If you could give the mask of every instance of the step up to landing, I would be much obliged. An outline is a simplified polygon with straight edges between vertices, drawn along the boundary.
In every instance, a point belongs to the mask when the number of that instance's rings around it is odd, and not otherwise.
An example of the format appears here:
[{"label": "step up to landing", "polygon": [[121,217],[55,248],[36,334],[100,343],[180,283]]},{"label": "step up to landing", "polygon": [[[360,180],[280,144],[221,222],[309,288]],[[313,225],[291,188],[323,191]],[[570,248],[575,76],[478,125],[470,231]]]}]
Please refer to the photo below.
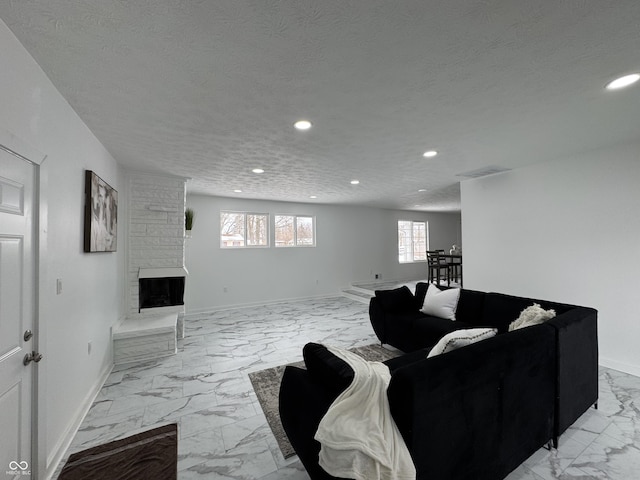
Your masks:
[{"label": "step up to landing", "polygon": [[350,288],[342,291],[342,295],[348,298],[368,304],[370,300],[373,296],[373,292],[369,292],[365,291],[355,288]]},{"label": "step up to landing", "polygon": [[[401,287],[406,286],[414,293],[418,282],[428,283],[428,280],[389,280],[385,281],[381,280],[376,280],[376,281],[352,283],[349,288],[341,291],[342,295],[348,298],[368,304],[370,300],[375,294],[375,290],[389,290]],[[456,286],[458,285],[452,282],[451,286]]]}]

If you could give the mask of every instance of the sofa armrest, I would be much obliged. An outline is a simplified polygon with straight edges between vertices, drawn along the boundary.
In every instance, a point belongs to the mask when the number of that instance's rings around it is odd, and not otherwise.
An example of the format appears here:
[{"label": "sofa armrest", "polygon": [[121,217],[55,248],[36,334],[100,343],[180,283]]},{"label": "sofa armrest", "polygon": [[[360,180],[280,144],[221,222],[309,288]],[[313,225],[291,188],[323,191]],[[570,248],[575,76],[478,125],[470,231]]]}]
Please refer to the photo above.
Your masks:
[{"label": "sofa armrest", "polygon": [[370,301],[369,308],[369,313],[370,321],[372,325],[374,331],[381,343],[385,343],[385,320],[386,314],[380,302],[376,297],[372,297]]},{"label": "sofa armrest", "polygon": [[546,325],[554,330],[556,335],[557,363],[557,400],[555,426],[555,436],[557,437],[576,421],[586,410],[597,402],[598,396],[598,346],[597,323],[597,310],[586,307],[576,307],[548,321]]},{"label": "sofa armrest", "polygon": [[312,380],[322,386],[325,391],[332,397],[337,398],[352,383],[354,376],[354,371],[346,362],[332,353],[324,345],[311,342],[303,346],[303,356],[307,370]]},{"label": "sofa armrest", "polygon": [[313,439],[322,418],[335,398],[327,393],[321,384],[314,381],[306,370],[287,365],[281,382],[279,394],[279,411],[282,424],[291,444],[312,480],[334,480],[335,478],[324,471],[318,464],[318,454],[320,450],[320,443]]}]

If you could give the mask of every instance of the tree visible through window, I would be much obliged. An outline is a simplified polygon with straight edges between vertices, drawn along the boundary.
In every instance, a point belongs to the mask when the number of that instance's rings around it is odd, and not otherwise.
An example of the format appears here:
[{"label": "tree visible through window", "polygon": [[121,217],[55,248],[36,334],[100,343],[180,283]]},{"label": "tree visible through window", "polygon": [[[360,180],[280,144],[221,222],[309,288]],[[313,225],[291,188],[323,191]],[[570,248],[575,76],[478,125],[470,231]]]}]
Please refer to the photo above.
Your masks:
[{"label": "tree visible through window", "polygon": [[315,244],[314,236],[313,219],[312,217],[307,217],[298,216],[296,219],[296,244],[300,246],[300,245],[311,246]]},{"label": "tree visible through window", "polygon": [[275,247],[286,246],[294,246],[295,244],[294,216],[275,215]]},{"label": "tree visible through window", "polygon": [[425,222],[418,222],[403,220],[398,220],[398,257],[400,263],[408,263],[422,261],[426,261],[426,252],[428,249],[428,224]]},{"label": "tree visible through window", "polygon": [[247,246],[268,246],[269,244],[268,232],[269,216],[268,214],[247,214]]},{"label": "tree visible through window", "polygon": [[222,248],[245,247],[262,247],[269,246],[269,214],[260,214],[240,212],[229,212],[221,211],[220,216],[220,244]]},{"label": "tree visible through window", "polygon": [[305,246],[315,246],[314,221],[314,217],[308,216],[282,215],[275,215],[275,247],[282,247]]}]

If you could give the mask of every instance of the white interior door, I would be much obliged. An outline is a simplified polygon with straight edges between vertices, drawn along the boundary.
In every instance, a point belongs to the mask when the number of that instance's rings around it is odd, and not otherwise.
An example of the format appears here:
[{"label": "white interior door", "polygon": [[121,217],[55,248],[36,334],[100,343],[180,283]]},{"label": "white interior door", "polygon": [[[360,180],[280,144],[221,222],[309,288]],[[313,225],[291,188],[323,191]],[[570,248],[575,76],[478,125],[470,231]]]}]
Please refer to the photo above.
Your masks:
[{"label": "white interior door", "polygon": [[34,238],[34,190],[35,166],[0,149],[0,443],[0,477],[6,474],[28,478],[31,470],[31,429],[33,406],[33,371],[35,362],[31,361],[25,366],[25,356],[33,352],[34,339],[28,335],[34,328],[35,297],[34,278],[35,255]]}]

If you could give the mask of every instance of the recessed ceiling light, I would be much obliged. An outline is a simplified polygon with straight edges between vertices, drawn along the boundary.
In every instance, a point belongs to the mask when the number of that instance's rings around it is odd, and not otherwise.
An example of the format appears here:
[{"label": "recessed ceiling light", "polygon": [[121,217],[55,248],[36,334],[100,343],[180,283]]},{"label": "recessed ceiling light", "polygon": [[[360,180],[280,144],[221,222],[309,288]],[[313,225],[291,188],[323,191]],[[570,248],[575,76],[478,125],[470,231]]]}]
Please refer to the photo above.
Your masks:
[{"label": "recessed ceiling light", "polygon": [[351,183],[353,185],[357,185],[361,182],[358,180],[351,180],[350,184]]},{"label": "recessed ceiling light", "polygon": [[300,120],[294,123],[294,127],[299,130],[307,130],[311,128],[312,127],[312,123],[310,121],[306,120]]},{"label": "recessed ceiling light", "polygon": [[264,173],[264,170],[260,168],[255,168],[251,171],[254,173],[259,174]]},{"label": "recessed ceiling light", "polygon": [[608,90],[614,90],[624,88],[633,84],[640,80],[640,74],[634,73],[635,74],[630,74],[616,79],[607,84],[605,88]]},{"label": "recessed ceiling light", "polygon": [[234,191],[233,189],[234,193],[242,193],[242,190],[240,189],[234,189]]},{"label": "recessed ceiling light", "polygon": [[318,197],[316,195],[312,195],[308,198],[312,199],[316,199]]},{"label": "recessed ceiling light", "polygon": [[421,192],[425,192],[428,190],[424,189],[419,189],[418,192],[423,193]]},{"label": "recessed ceiling light", "polygon": [[423,157],[427,158],[431,158],[436,156],[438,153],[437,151],[433,150],[428,150],[430,151],[426,151],[423,153]]}]

